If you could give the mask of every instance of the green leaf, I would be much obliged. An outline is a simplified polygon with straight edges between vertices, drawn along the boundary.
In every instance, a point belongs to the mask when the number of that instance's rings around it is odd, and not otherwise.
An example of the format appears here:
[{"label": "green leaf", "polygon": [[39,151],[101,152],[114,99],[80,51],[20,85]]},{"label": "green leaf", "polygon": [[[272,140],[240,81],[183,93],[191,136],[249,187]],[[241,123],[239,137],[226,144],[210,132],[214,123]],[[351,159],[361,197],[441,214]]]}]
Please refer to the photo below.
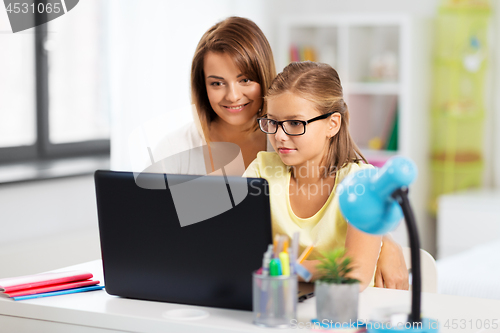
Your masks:
[{"label": "green leaf", "polygon": [[320,263],[316,267],[319,271],[321,275],[319,280],[327,283],[346,284],[350,284],[359,283],[359,280],[345,276],[352,271],[351,262],[352,262],[350,257],[346,257],[346,248],[337,248],[333,250],[325,253],[320,254],[324,257],[320,259]]}]

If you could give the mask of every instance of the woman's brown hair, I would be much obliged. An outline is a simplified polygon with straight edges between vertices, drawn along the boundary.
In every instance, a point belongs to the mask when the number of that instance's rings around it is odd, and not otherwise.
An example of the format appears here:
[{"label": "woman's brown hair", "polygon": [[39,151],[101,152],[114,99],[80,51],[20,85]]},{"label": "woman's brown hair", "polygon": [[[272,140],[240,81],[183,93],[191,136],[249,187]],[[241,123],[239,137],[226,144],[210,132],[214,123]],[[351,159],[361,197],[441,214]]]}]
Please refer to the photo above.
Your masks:
[{"label": "woman's brown hair", "polygon": [[354,142],[348,130],[349,120],[349,113],[348,108],[343,99],[343,91],[337,71],[327,64],[305,61],[307,62],[294,62],[289,64],[273,81],[264,99],[268,100],[284,93],[289,92],[310,101],[314,103],[316,110],[321,114],[325,114],[331,112],[338,112],[341,116],[341,125],[337,134],[330,139],[328,151],[325,158],[322,162],[324,169],[322,176],[326,177],[333,174],[347,163],[364,161],[368,163]]},{"label": "woman's brown hair", "polygon": [[[191,72],[191,90],[192,102],[196,107],[197,111],[206,140],[209,141],[208,131],[211,121],[215,119],[216,115],[210,104],[206,90],[204,68],[204,59],[207,52],[226,53],[231,57],[239,69],[251,80],[260,84],[263,97],[269,87],[272,80],[276,76],[276,71],[272,52],[268,41],[263,33],[257,25],[249,19],[238,17],[229,17],[210,28],[202,37],[197,47],[193,58]],[[264,104],[257,116],[265,114]],[[257,130],[258,126],[256,121],[253,130]]]}]

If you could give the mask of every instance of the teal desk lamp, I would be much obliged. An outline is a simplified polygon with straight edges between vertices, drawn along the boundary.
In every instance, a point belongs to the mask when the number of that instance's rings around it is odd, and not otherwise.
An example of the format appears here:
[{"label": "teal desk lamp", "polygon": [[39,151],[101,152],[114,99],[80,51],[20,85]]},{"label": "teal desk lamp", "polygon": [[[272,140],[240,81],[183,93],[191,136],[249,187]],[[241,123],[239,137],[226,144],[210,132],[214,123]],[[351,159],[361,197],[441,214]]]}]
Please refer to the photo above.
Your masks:
[{"label": "teal desk lamp", "polygon": [[393,157],[380,169],[365,169],[348,176],[342,182],[339,189],[340,193],[339,200],[341,212],[349,223],[358,229],[370,234],[382,235],[396,228],[404,216],[408,230],[411,253],[412,275],[412,297],[411,312],[408,317],[408,321],[402,325],[395,326],[378,323],[380,325],[368,325],[368,332],[399,332],[403,331],[426,332],[438,332],[438,322],[430,319],[422,319],[420,314],[421,304],[421,280],[420,247],[415,218],[408,199],[408,186],[417,178],[417,169],[415,164],[409,159],[402,157]]}]

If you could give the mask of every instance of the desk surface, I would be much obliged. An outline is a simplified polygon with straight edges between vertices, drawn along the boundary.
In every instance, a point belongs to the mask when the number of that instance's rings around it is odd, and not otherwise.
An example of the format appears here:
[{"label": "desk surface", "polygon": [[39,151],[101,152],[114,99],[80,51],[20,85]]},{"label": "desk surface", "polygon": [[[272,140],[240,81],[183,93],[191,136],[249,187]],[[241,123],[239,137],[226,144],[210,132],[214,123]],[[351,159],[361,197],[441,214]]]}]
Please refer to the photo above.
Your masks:
[{"label": "desk surface", "polygon": [[[253,332],[266,330],[252,324],[252,312],[221,309],[167,303],[127,299],[109,295],[103,290],[90,292],[20,301],[16,301],[0,296],[0,327],[10,332],[32,332],[35,327],[37,332],[100,332],[168,332]],[[494,318],[500,327],[500,301],[427,293],[422,294],[422,312],[425,317],[437,319],[440,323],[440,332],[500,332],[500,328],[492,329],[491,323]],[[359,318],[363,320],[370,319],[373,309],[401,305],[409,308],[411,294],[406,291],[373,288],[369,288],[360,294]],[[162,316],[166,311],[177,309],[201,309],[210,313],[207,318],[191,321],[167,319]],[[308,322],[315,317],[315,299],[311,298],[298,306],[298,324]],[[59,269],[64,270],[80,269],[92,272],[97,279],[103,282],[101,260]],[[296,328],[288,330],[278,330],[282,332],[296,332]],[[453,324],[459,325],[457,329],[452,328]],[[448,320],[449,327],[444,327]]]}]

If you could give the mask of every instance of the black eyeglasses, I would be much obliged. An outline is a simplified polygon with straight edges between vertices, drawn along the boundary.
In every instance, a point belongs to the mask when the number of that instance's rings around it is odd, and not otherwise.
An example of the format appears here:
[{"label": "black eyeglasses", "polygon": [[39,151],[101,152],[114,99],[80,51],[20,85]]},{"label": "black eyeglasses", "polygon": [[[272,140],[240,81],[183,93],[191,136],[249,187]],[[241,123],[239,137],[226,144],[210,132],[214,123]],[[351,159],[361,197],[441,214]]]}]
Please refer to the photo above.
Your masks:
[{"label": "black eyeglasses", "polygon": [[327,118],[338,111],[333,112],[327,113],[311,119],[305,121],[299,120],[291,120],[279,121],[271,119],[265,118],[267,117],[258,118],[259,126],[262,131],[267,134],[275,134],[277,131],[279,126],[281,126],[283,130],[287,135],[294,136],[299,136],[305,134],[306,129],[306,125],[312,122],[319,120]]}]

